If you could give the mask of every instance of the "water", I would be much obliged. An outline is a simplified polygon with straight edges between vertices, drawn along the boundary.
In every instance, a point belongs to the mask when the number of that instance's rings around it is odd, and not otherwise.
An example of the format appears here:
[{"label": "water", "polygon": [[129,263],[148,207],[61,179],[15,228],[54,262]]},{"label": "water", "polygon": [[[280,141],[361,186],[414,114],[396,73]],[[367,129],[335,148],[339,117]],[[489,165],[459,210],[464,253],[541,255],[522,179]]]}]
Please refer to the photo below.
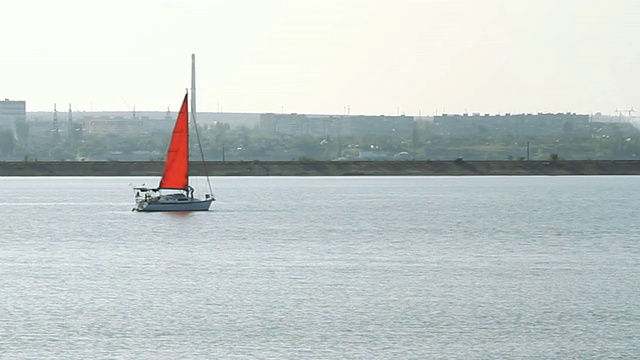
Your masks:
[{"label": "water", "polygon": [[0,359],[162,358],[207,359],[483,359],[492,358],[571,359],[627,359],[640,355],[640,224],[638,220],[640,177],[488,177],[242,178],[212,178],[218,200],[208,213],[132,213],[133,193],[128,184],[155,183],[154,178],[0,178]]}]

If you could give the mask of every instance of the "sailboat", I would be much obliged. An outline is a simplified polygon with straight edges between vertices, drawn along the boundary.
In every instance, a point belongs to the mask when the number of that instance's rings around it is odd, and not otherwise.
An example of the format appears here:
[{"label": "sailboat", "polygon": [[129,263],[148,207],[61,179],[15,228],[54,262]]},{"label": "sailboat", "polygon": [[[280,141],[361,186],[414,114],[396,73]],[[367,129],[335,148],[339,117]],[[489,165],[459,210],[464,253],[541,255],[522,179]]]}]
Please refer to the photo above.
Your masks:
[{"label": "sailboat", "polygon": [[[205,169],[205,174],[209,188],[209,193],[202,199],[194,197],[194,189],[189,183],[189,126],[188,93],[186,93],[176,120],[168,150],[162,177],[157,188],[134,187],[136,206],[131,210],[146,212],[171,211],[208,211],[212,202],[215,200],[212,194],[209,179]],[[196,134],[199,138],[195,121],[195,56],[192,54],[192,117]],[[201,147],[200,154],[203,155]],[[198,138],[199,147],[200,142]]]}]

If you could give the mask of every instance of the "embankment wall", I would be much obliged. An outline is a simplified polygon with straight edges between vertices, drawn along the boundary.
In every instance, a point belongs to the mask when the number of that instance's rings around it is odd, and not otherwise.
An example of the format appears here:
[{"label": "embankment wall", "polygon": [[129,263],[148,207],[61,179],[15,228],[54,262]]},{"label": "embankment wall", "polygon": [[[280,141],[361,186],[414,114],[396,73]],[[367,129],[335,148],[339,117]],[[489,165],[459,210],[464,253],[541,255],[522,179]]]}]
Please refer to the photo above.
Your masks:
[{"label": "embankment wall", "polygon": [[[460,176],[549,175],[640,175],[640,161],[558,161],[554,162],[540,161],[236,161],[228,162],[208,162],[206,166],[209,176]],[[54,162],[30,161],[28,162],[0,162],[0,176],[160,176],[165,165],[161,162],[126,162],[114,161]],[[203,163],[193,163],[190,168],[191,175],[196,176],[204,175]]]}]

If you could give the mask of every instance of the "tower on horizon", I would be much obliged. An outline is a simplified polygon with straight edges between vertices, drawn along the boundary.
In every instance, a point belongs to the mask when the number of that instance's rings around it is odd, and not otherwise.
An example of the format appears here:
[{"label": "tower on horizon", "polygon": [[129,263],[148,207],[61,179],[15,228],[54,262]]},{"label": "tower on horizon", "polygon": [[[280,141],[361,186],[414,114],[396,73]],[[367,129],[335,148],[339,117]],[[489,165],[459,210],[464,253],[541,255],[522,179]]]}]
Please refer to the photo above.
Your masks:
[{"label": "tower on horizon", "polygon": [[54,143],[58,143],[59,139],[59,127],[57,115],[57,108],[55,103],[54,105],[54,109],[52,125],[52,139]]}]

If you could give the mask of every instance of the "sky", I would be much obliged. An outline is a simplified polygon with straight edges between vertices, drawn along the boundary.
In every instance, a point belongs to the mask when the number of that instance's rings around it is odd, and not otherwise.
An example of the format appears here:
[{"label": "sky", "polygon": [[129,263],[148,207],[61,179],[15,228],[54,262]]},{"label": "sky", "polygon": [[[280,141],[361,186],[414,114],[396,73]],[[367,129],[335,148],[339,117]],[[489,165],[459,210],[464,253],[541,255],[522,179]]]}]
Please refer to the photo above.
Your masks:
[{"label": "sky", "polygon": [[67,110],[69,102],[75,111],[154,111],[177,110],[185,90],[190,86],[191,54],[197,54],[197,111],[310,113],[317,114],[431,115],[439,113],[494,113],[565,112],[614,114],[616,110],[640,109],[640,0],[80,0],[0,0],[0,98],[27,101],[27,111]]}]

